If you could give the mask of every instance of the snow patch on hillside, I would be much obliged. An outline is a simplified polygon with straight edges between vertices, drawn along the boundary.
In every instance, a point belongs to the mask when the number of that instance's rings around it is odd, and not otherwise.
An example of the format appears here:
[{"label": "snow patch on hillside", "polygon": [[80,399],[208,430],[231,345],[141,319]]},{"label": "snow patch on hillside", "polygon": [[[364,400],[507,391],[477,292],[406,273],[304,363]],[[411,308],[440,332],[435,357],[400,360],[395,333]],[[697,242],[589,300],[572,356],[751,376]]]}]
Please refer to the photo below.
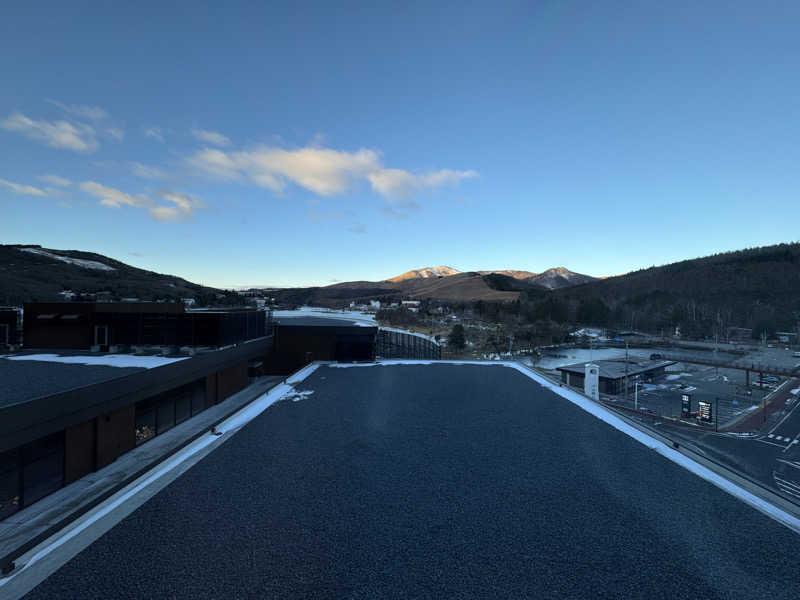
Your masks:
[{"label": "snow patch on hillside", "polygon": [[26,252],[43,256],[78,266],[84,268],[105,271],[113,271],[115,268],[100,262],[63,256],[55,254],[36,248],[20,248],[20,251]]}]

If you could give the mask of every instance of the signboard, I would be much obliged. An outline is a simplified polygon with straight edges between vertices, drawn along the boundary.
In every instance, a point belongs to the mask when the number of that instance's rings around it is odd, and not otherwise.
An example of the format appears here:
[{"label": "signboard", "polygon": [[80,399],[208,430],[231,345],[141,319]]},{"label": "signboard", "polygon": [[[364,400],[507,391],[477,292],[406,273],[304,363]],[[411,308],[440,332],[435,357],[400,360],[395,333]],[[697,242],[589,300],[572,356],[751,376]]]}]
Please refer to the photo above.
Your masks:
[{"label": "signboard", "polygon": [[710,402],[698,401],[698,411],[700,420],[704,422],[713,422],[713,416],[712,405]]},{"label": "signboard", "polygon": [[691,395],[684,392],[681,396],[681,417],[689,417],[691,414]]}]

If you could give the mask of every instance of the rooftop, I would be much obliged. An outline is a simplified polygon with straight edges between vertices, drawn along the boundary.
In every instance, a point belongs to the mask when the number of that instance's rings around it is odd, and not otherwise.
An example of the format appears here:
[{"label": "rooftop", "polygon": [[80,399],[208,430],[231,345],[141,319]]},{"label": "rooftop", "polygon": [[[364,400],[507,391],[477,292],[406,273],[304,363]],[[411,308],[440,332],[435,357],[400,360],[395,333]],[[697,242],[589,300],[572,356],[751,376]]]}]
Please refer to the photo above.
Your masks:
[{"label": "rooftop", "polygon": [[0,378],[3,388],[0,397],[0,407],[19,403],[73,389],[115,379],[187,358],[185,357],[171,358],[156,356],[138,356],[126,354],[91,354],[76,352],[62,352],[44,351],[0,355]]},{"label": "rooftop", "polygon": [[774,558],[800,554],[800,536],[694,472],[681,456],[597,407],[591,408],[540,383],[536,376],[509,365],[405,364],[320,366],[288,392],[282,385],[281,398],[247,423],[32,591],[29,599],[63,597],[102,598],[122,596],[191,598],[276,597],[586,597],[588,583],[597,597],[797,597],[800,587],[793,561]]},{"label": "rooftop", "polygon": [[331,317],[299,314],[295,316],[290,316],[284,315],[274,319],[282,326],[313,326],[336,327],[367,327],[378,328],[375,322],[370,323],[360,320],[356,320],[350,319],[345,316],[339,317]]},{"label": "rooftop", "polygon": [[666,367],[675,364],[675,361],[661,360],[648,360],[632,358],[628,359],[621,358],[613,359],[592,361],[557,367],[557,370],[585,375],[585,366],[590,363],[595,364],[599,367],[599,376],[604,378],[615,379],[622,378],[626,376],[630,377],[645,373],[652,370]]}]

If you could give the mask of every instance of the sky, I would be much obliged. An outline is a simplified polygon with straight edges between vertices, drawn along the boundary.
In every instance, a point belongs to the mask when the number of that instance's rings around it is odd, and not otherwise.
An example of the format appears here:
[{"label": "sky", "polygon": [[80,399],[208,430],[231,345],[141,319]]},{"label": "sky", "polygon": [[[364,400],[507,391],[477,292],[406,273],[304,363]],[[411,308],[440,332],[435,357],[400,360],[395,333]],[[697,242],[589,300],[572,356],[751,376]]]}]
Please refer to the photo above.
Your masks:
[{"label": "sky", "polygon": [[301,286],[356,280],[381,280],[414,268],[444,264],[463,270],[518,269],[538,272],[558,266],[601,277],[717,252],[798,240],[800,217],[800,3],[794,2],[361,2],[160,2],[25,2],[0,4],[0,242],[97,252],[140,267],[219,287],[252,285]]}]

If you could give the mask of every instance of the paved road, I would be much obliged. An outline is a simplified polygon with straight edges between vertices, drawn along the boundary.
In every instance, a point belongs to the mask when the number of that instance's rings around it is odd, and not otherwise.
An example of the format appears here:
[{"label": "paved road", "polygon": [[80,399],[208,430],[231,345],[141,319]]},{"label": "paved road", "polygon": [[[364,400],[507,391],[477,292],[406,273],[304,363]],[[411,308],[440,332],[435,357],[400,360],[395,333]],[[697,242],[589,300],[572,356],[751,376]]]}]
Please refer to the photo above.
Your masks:
[{"label": "paved road", "polygon": [[522,598],[798,598],[799,536],[510,369],[499,366],[434,365],[319,369],[298,389],[314,392],[298,401],[280,401],[153,498],[29,594],[29,598]]}]

